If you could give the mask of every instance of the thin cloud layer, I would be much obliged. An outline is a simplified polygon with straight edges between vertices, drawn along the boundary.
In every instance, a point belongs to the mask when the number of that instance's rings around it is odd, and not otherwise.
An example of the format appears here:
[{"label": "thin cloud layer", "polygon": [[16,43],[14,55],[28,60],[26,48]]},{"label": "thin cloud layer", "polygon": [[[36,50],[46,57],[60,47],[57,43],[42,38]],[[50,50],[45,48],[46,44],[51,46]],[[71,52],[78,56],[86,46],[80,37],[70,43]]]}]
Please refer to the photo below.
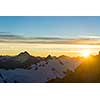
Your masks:
[{"label": "thin cloud layer", "polygon": [[88,45],[100,45],[100,37],[98,36],[92,37],[94,36],[79,38],[61,38],[53,37],[55,38],[51,37],[25,37],[17,35],[0,35],[0,42],[2,42],[7,43],[5,42],[10,43],[34,43],[32,44],[36,43],[39,44],[37,43],[42,44],[76,44],[79,45],[77,44],[81,45],[79,44]]}]

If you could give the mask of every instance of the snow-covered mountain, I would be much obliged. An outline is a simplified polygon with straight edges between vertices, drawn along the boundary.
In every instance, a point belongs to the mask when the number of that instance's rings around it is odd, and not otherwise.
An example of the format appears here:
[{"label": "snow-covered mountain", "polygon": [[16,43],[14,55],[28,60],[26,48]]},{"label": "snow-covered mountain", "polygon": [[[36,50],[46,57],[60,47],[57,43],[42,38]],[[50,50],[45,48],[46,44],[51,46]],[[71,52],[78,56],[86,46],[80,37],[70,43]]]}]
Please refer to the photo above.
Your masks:
[{"label": "snow-covered mountain", "polygon": [[[25,53],[22,53],[13,58],[13,59],[19,63],[19,62],[23,65],[25,66],[25,64],[26,64],[28,65],[25,67],[27,67],[29,68],[26,68],[22,66],[21,68],[9,69],[8,70],[4,69],[0,69],[0,82],[19,82],[23,83],[26,82],[24,83],[39,82],[46,82],[51,79],[59,78],[63,78],[67,73],[68,70],[73,71],[74,71],[76,67],[80,65],[82,61],[76,58],[72,58],[65,56],[61,56],[57,58],[58,57],[53,57],[49,55],[49,56],[45,58],[39,57],[34,57],[30,56],[27,52],[23,52]],[[7,61],[9,59],[8,57]],[[28,63],[30,64],[28,64],[26,63]],[[30,66],[30,69],[29,67]]]},{"label": "snow-covered mountain", "polygon": [[43,60],[43,58],[41,57],[37,57],[31,56],[28,52],[24,51],[26,52],[23,52],[15,56],[1,56],[0,59],[0,68],[7,69],[11,69],[20,68],[24,69],[22,68],[26,69],[30,69],[32,64],[37,63]]},{"label": "snow-covered mountain", "polygon": [[66,75],[66,77],[65,75],[62,79],[60,78],[52,79],[47,82],[50,83],[100,83],[100,52],[99,50],[99,54],[95,55],[92,55],[90,56],[85,59],[84,60],[75,70],[74,72],[69,71]]}]

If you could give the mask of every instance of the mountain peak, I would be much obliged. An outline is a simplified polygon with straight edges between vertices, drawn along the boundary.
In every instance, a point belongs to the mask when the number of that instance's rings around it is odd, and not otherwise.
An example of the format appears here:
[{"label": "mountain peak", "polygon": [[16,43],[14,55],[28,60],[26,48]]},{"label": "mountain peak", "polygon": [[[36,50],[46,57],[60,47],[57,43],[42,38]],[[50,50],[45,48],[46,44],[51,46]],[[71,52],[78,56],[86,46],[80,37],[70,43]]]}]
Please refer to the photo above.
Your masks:
[{"label": "mountain peak", "polygon": [[26,51],[25,52],[21,52],[21,53],[17,55],[17,58],[22,59],[26,59],[30,58],[31,55]]},{"label": "mountain peak", "polygon": [[30,55],[26,50],[25,52],[21,52],[18,56],[27,55],[25,56],[30,56]]},{"label": "mountain peak", "polygon": [[53,56],[49,55],[48,54],[47,59],[52,59],[52,57]]},{"label": "mountain peak", "polygon": [[71,58],[68,56],[62,55],[57,58],[67,59],[65,58]]},{"label": "mountain peak", "polygon": [[26,51],[25,52],[21,52],[20,54],[16,56],[16,60],[21,62],[22,63],[26,61],[30,58],[30,54]]},{"label": "mountain peak", "polygon": [[99,53],[98,55],[100,55],[100,50]]}]

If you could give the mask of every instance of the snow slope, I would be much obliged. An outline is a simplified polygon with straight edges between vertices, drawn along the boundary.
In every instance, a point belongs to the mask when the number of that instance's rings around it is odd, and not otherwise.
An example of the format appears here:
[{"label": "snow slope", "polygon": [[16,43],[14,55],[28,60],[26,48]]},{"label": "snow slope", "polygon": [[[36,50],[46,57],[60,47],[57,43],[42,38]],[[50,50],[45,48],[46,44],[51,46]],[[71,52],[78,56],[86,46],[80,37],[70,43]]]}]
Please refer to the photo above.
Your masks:
[{"label": "snow slope", "polygon": [[30,67],[33,67],[30,69],[19,69],[17,68],[13,70],[12,69],[6,70],[4,69],[0,69],[0,82],[8,82],[8,83],[10,82],[14,83],[12,82],[27,83],[31,83],[35,82],[38,83],[42,82],[46,82],[51,79],[59,78],[63,78],[67,72],[67,70],[69,70],[74,71],[76,67],[80,65],[81,63],[81,61],[71,58],[66,59],[62,59],[60,56],[59,58],[55,58],[49,59],[42,61],[38,62],[40,63],[34,64]]}]

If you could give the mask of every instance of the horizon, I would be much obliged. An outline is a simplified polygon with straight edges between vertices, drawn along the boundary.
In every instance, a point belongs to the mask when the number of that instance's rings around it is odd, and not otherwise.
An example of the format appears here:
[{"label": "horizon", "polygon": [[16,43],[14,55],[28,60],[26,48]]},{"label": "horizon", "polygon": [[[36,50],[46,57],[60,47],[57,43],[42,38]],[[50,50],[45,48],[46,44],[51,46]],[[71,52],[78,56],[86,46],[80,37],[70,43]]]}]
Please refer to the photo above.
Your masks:
[{"label": "horizon", "polygon": [[95,54],[90,53],[90,54],[85,56],[84,54],[86,52],[82,52],[84,53],[82,54],[79,56],[71,56],[64,54],[66,55],[61,55],[55,56],[57,55],[48,54],[44,56],[37,55],[35,56],[30,53],[31,52],[26,51],[22,51],[20,52],[15,55],[0,55],[1,56],[5,56],[3,57],[7,56],[11,57],[20,55],[21,53],[25,53],[25,52],[29,54],[30,56],[39,57],[48,57],[49,55],[53,57],[57,57],[64,56],[74,58],[80,57],[81,58],[87,58],[91,56],[95,56],[100,55],[100,51],[99,51]]},{"label": "horizon", "polygon": [[26,51],[30,52],[33,56],[46,56],[50,54],[51,55],[58,56],[62,55],[75,56],[81,56],[83,51],[90,51],[92,55],[93,53],[95,56],[100,49],[100,17],[98,16],[54,16],[3,16],[1,17],[0,15],[0,54],[3,55],[15,55],[22,51]]}]

